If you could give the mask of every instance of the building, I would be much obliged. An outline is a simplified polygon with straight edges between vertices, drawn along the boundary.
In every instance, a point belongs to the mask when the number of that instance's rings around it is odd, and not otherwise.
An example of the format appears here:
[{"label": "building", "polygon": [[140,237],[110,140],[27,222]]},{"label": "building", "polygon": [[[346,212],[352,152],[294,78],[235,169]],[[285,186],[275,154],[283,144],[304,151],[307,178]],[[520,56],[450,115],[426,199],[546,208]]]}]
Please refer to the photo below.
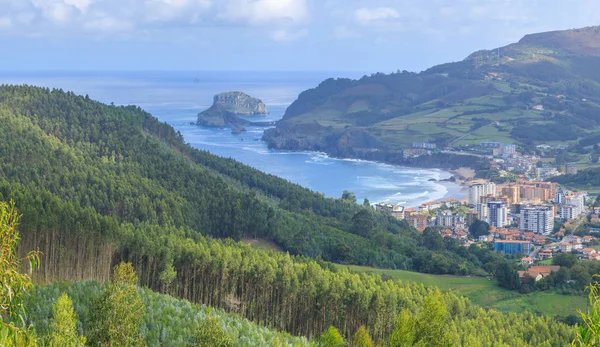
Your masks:
[{"label": "building", "polygon": [[521,232],[533,232],[537,234],[548,235],[553,231],[554,225],[554,212],[552,207],[548,206],[528,206],[520,208],[519,227]]},{"label": "building", "polygon": [[468,211],[466,215],[466,226],[469,227],[477,220],[478,220],[479,213],[476,211]]},{"label": "building", "polygon": [[514,154],[516,154],[516,145],[510,144],[502,144],[501,149],[501,154],[504,158],[512,156]]},{"label": "building", "polygon": [[520,187],[518,186],[510,186],[502,188],[502,195],[507,197],[510,205],[517,204],[521,202]]},{"label": "building", "polygon": [[418,214],[414,214],[416,215],[407,216],[405,219],[410,226],[412,226],[418,230],[422,231],[426,228],[428,224],[428,220],[427,216]]},{"label": "building", "polygon": [[451,210],[438,210],[436,218],[436,225],[446,227],[464,227],[465,221],[464,217],[452,214]]},{"label": "building", "polygon": [[573,219],[579,216],[580,214],[578,209],[577,206],[573,205],[560,205],[559,208],[559,215],[561,219],[566,220]]},{"label": "building", "polygon": [[496,184],[492,182],[486,182],[484,183],[480,183],[472,184],[469,188],[469,196],[468,203],[471,205],[477,205],[480,201],[480,197],[490,195],[496,196]]},{"label": "building", "polygon": [[535,206],[533,207],[522,207],[520,212],[521,212],[519,220],[519,227],[522,232],[531,231],[538,234],[547,235],[553,231],[554,225],[554,212],[552,207],[546,206]]},{"label": "building", "polygon": [[540,168],[536,168],[536,174],[538,179],[544,179],[560,175],[560,172],[559,172],[557,167],[538,167]]},{"label": "building", "polygon": [[562,242],[559,244],[561,252],[566,253],[570,253],[572,251],[572,247],[571,243],[567,242]]},{"label": "building", "polygon": [[506,254],[519,255],[517,254],[529,255],[533,249],[533,245],[530,241],[504,240],[496,240],[494,243],[494,247],[495,251],[500,252]]},{"label": "building", "polygon": [[419,142],[413,142],[413,148],[417,149],[420,148],[424,149],[433,150],[437,148],[437,146],[435,143]]},{"label": "building", "polygon": [[567,164],[565,168],[565,173],[568,174],[577,174],[578,172],[578,170],[576,166],[571,164]]},{"label": "building", "polygon": [[391,214],[395,219],[400,220],[401,220],[405,219],[405,210],[404,206],[396,205],[395,205],[392,210]]},{"label": "building", "polygon": [[488,225],[498,227],[505,227],[508,223],[508,212],[506,203],[503,201],[495,201],[487,203],[488,211]]},{"label": "building", "polygon": [[551,259],[553,256],[553,254],[551,250],[541,250],[537,255],[538,259],[540,260]]},{"label": "building", "polygon": [[564,206],[572,205],[574,206],[574,210],[573,212],[575,216],[578,216],[585,211],[585,195],[582,193],[570,193],[572,194],[564,195],[561,200],[561,205],[566,205]]},{"label": "building", "polygon": [[521,259],[521,264],[525,266],[528,266],[533,264],[534,262],[533,258],[529,257],[525,257]]}]

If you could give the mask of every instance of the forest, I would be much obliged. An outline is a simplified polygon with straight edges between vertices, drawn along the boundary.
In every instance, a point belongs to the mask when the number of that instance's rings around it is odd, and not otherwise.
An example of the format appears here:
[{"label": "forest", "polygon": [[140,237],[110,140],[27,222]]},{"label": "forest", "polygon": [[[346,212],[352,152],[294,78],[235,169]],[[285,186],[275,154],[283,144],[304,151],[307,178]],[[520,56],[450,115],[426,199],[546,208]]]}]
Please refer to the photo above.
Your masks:
[{"label": "forest", "polygon": [[[165,343],[183,346],[235,346],[285,345],[346,346],[345,337],[354,346],[373,346],[373,341],[389,346],[427,345],[432,346],[466,345],[471,346],[564,346],[576,337],[575,329],[546,317],[540,317],[530,314],[506,314],[477,307],[464,298],[420,285],[382,279],[378,276],[351,273],[346,270],[334,271],[312,260],[293,257],[273,251],[267,252],[225,240],[205,240],[198,242],[187,240],[206,258],[195,260],[194,264],[204,270],[200,276],[202,302],[248,317],[256,323],[308,336],[312,341],[258,327],[233,315],[194,305],[136,287],[143,279],[132,263],[121,262],[115,266],[111,279],[103,284],[93,281],[37,286],[32,292],[30,276],[15,272],[21,265],[16,250],[19,238],[17,228],[19,216],[13,204],[0,203],[1,268],[0,279],[4,293],[8,290],[14,294],[0,296],[0,344],[10,346],[84,346],[159,346]],[[164,280],[162,291],[170,293],[185,289]],[[35,253],[29,253],[29,270],[36,270]],[[170,277],[161,274],[161,280]]]},{"label": "forest", "polygon": [[[223,159],[188,146],[174,129],[134,106],[122,107],[104,105],[73,93],[25,86],[2,86],[0,90],[0,140],[4,144],[0,149],[0,200],[14,199],[23,216],[23,248],[44,250],[45,264],[41,275],[46,279],[76,279],[107,278],[108,270],[95,262],[110,260],[115,252],[124,251],[123,244],[135,228],[176,228],[192,239],[202,235],[238,240],[256,238],[270,239],[292,254],[317,257],[333,262],[448,274],[482,274],[484,264],[494,256],[455,247],[451,249],[427,247],[421,234],[402,222],[345,199],[331,199],[274,176],[265,174],[230,159]],[[56,250],[75,239],[77,252],[59,254]],[[68,263],[86,264],[87,269],[61,266],[59,256]],[[422,266],[414,259],[436,259],[437,264]],[[73,270],[78,274],[59,273]]]},{"label": "forest", "polygon": [[[348,199],[326,199],[322,195],[228,159],[222,159],[184,144],[182,136],[137,107],[105,105],[69,92],[25,86],[1,86],[0,99],[0,201],[12,201],[20,216],[18,250],[13,259],[29,258],[36,269],[31,274],[31,281],[41,284],[67,281],[74,284],[38,287],[28,303],[10,302],[6,305],[27,308],[31,316],[0,310],[2,321],[24,322],[44,339],[51,339],[53,324],[49,312],[75,320],[68,304],[71,300],[77,317],[77,341],[94,345],[112,337],[97,317],[112,317],[123,308],[112,305],[110,298],[124,296],[136,303],[135,310],[151,315],[163,304],[149,304],[143,288],[234,313],[257,324],[311,339],[316,344],[353,338],[356,333],[392,346],[422,344],[434,337],[446,345],[524,345],[562,346],[574,339],[574,329],[551,319],[528,314],[516,315],[484,310],[457,296],[431,288],[337,270],[327,261],[447,274],[486,274],[506,261],[498,254],[479,247],[466,248],[430,229],[420,233],[401,222]],[[155,345],[162,339],[143,329],[143,322],[132,317],[125,326],[142,327],[130,345]],[[258,251],[238,241],[250,238],[274,240],[286,253]],[[194,328],[199,331],[215,331],[211,326]],[[160,333],[170,334],[174,322]]]}]

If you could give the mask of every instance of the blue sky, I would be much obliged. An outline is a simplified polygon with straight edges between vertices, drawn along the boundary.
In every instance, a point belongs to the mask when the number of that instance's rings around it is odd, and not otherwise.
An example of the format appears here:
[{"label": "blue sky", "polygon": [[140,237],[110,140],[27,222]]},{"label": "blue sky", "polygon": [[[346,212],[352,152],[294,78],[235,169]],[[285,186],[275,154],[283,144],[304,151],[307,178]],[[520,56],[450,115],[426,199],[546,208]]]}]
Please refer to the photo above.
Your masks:
[{"label": "blue sky", "polygon": [[527,33],[581,27],[600,24],[600,1],[594,0],[0,0],[0,70],[326,70],[389,71],[402,70],[420,71],[435,64],[460,60],[476,50],[501,46],[516,41]]}]

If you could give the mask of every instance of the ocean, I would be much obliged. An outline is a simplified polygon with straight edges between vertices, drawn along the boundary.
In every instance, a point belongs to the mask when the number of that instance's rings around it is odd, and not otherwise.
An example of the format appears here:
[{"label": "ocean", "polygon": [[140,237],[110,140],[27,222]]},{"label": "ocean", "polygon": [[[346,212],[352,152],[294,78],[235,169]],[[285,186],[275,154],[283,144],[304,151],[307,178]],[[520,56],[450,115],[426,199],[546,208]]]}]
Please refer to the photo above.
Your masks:
[{"label": "ocean", "polygon": [[270,115],[248,118],[254,120],[271,121],[280,119],[288,107],[302,91],[316,86],[325,79],[331,77],[359,78],[362,74],[353,72],[173,72],[53,72],[0,72],[0,84],[26,84],[73,91],[99,101],[119,105],[138,105],[162,121],[171,125],[182,134],[186,142],[196,148],[206,150],[223,157],[232,158],[270,174],[279,176],[330,197],[340,197],[344,190],[354,192],[361,203],[365,197],[372,203],[378,202],[398,203],[412,208],[424,202],[450,196],[462,199],[466,196],[459,185],[429,181],[449,178],[450,174],[442,170],[410,168],[359,160],[330,158],[323,153],[271,150],[261,139],[264,128],[248,127],[246,132],[239,135],[232,135],[230,129],[215,129],[193,126],[198,113],[209,107],[215,94],[228,91],[241,91],[263,100],[267,106]]}]

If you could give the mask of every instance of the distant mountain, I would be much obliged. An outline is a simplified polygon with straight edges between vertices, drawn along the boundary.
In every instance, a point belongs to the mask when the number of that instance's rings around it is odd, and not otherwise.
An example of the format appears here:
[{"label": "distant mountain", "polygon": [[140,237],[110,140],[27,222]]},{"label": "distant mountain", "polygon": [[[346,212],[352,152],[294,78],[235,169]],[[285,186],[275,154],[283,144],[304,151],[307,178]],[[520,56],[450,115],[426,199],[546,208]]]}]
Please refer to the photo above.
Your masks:
[{"label": "distant mountain", "polygon": [[386,75],[379,73],[356,80],[346,79],[328,79],[315,88],[304,91],[288,109],[277,127],[266,132],[264,138],[274,148],[324,151],[333,155],[375,159],[407,165],[455,166],[462,158],[445,154],[415,162],[402,156],[402,150],[412,147],[413,142],[431,142],[440,147],[460,148],[489,140],[516,144],[526,150],[532,150],[536,144],[552,141],[566,141],[577,146],[578,140],[595,137],[600,131],[600,27],[590,27],[582,29],[559,31],[528,35],[518,42],[501,48],[475,52],[462,61],[438,65],[420,73],[404,71]]}]

